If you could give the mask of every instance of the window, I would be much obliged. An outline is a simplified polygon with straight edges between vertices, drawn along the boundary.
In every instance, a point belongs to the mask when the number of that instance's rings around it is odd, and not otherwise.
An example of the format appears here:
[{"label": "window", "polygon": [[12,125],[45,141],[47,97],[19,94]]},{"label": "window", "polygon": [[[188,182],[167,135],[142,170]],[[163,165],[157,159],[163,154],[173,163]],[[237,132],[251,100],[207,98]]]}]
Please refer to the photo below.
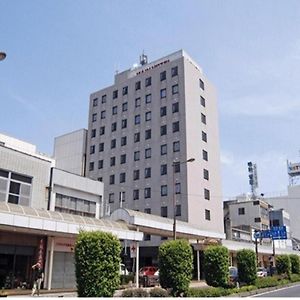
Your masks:
[{"label": "window", "polygon": [[136,189],[134,190],[133,191],[133,200],[138,200],[139,198],[139,191],[140,190]]},{"label": "window", "polygon": [[205,219],[207,220],[211,220],[210,210],[205,209]]},{"label": "window", "polygon": [[115,182],[115,175],[110,175],[109,179],[109,183],[112,184],[116,183]]},{"label": "window", "polygon": [[204,188],[204,199],[209,200],[210,200],[210,191],[208,189]]},{"label": "window", "polygon": [[116,162],[116,158],[115,157],[111,157],[110,160],[110,166],[115,166]]},{"label": "window", "polygon": [[202,90],[204,90],[204,81],[201,79],[199,79],[199,85]]},{"label": "window", "polygon": [[151,168],[149,167],[147,168],[145,168],[144,173],[144,177],[146,178],[150,178],[151,176]]},{"label": "window", "polygon": [[144,198],[151,198],[151,189],[152,188],[148,187],[144,189]]},{"label": "window", "polygon": [[114,193],[110,193],[109,196],[109,203],[114,203]]},{"label": "window", "polygon": [[181,205],[176,205],[176,209],[175,207],[176,212],[176,216],[181,216]]},{"label": "window", "polygon": [[[90,162],[89,165],[89,171],[93,171],[94,169],[94,162]],[[16,183],[15,182],[15,184],[16,184]],[[12,185],[11,184],[11,186],[12,186]]]},{"label": "window", "polygon": [[127,137],[125,136],[123,137],[121,137],[121,146],[125,146],[127,143]]},{"label": "window", "polygon": [[91,132],[91,138],[94,138],[96,135],[96,129],[92,129]]},{"label": "window", "polygon": [[103,160],[99,160],[98,163],[98,169],[102,169],[103,167]]},{"label": "window", "polygon": [[151,119],[151,112],[146,112],[145,115],[145,119],[146,121],[150,121]]},{"label": "window", "polygon": [[161,155],[163,155],[167,154],[167,145],[165,144],[163,145],[161,145]]},{"label": "window", "polygon": [[101,126],[100,129],[99,133],[101,134],[99,135],[104,135],[105,133],[105,126]]},{"label": "window", "polygon": [[206,117],[202,112],[201,114],[201,120],[203,124],[206,124]]},{"label": "window", "polygon": [[175,186],[175,194],[180,194],[181,192],[181,184],[180,183],[176,183]]},{"label": "window", "polygon": [[134,134],[134,141],[135,143],[140,141],[140,132],[138,132]]},{"label": "window", "polygon": [[122,94],[123,96],[128,94],[128,86],[124,86],[126,87],[123,87],[122,92]]},{"label": "window", "polygon": [[162,81],[166,80],[166,71],[164,71],[160,73],[160,81]]},{"label": "window", "polygon": [[261,203],[258,201],[253,201],[253,205],[259,205]]},{"label": "window", "polygon": [[121,123],[121,127],[122,129],[127,128],[127,119],[123,119]]},{"label": "window", "polygon": [[122,154],[120,157],[120,164],[125,164],[126,162],[126,154]]},{"label": "window", "polygon": [[202,141],[207,142],[207,135],[203,130],[202,133]]},{"label": "window", "polygon": [[160,97],[161,99],[166,98],[166,89],[161,89],[160,92]]},{"label": "window", "polygon": [[160,116],[162,117],[167,115],[167,107],[165,106],[163,107],[161,107],[160,110]]},{"label": "window", "polygon": [[168,207],[167,206],[163,206],[162,208],[161,206],[161,217],[167,217],[168,215]]},{"label": "window", "polygon": [[207,106],[206,105],[206,101],[204,97],[200,96],[200,102],[203,107]]},{"label": "window", "polygon": [[151,239],[151,235],[149,234],[144,234],[144,241],[150,241]]},{"label": "window", "polygon": [[238,209],[238,215],[245,215],[245,208],[243,207],[239,208]]},{"label": "window", "polygon": [[178,90],[179,92],[178,88],[178,84],[174,85],[172,87],[172,92],[173,96],[174,94],[178,94]]},{"label": "window", "polygon": [[106,103],[107,96],[105,95],[103,95],[102,98],[101,103],[102,101],[102,104]]},{"label": "window", "polygon": [[117,130],[117,123],[115,122],[111,124],[111,131],[113,132]]},{"label": "window", "polygon": [[90,148],[90,154],[96,153],[95,152],[95,145],[91,145]]},{"label": "window", "polygon": [[202,150],[202,154],[203,160],[208,161],[208,152],[206,150]]},{"label": "window", "polygon": [[116,139],[112,139],[114,140],[111,140],[111,149],[116,148]]},{"label": "window", "polygon": [[126,180],[126,173],[120,173],[120,181],[119,179],[120,183],[124,183]]},{"label": "window", "polygon": [[106,115],[106,111],[104,110],[105,111],[101,111],[101,119],[105,119]]},{"label": "window", "polygon": [[173,152],[179,152],[180,150],[180,142],[178,141],[174,142],[173,143]]},{"label": "window", "polygon": [[149,129],[145,131],[145,140],[150,139],[151,139],[151,129]]},{"label": "window", "polygon": [[141,105],[141,98],[136,98],[135,101],[135,107],[140,107]]},{"label": "window", "polygon": [[160,171],[161,175],[166,175],[167,173],[167,164],[162,164],[164,165],[161,165]]},{"label": "window", "polygon": [[258,223],[261,222],[261,218],[259,217],[258,217],[254,219],[254,222]]},{"label": "window", "polygon": [[173,103],[172,106],[172,113],[180,112],[179,111],[179,103],[177,102],[175,103]]},{"label": "window", "polygon": [[140,151],[135,151],[134,154],[134,161],[139,161],[140,159]]},{"label": "window", "polygon": [[173,77],[178,75],[178,67],[176,66],[172,68],[171,69],[171,76]]},{"label": "window", "polygon": [[128,102],[126,102],[122,104],[122,111],[124,112],[128,110]]},{"label": "window", "polygon": [[98,105],[98,98],[94,98],[93,101],[93,107],[99,106]]},{"label": "window", "polygon": [[203,169],[203,178],[207,180],[209,180],[209,171],[207,169]]},{"label": "window", "polygon": [[162,136],[167,134],[167,125],[162,125],[160,128],[160,135]]},{"label": "window", "polygon": [[118,90],[114,90],[116,91],[113,91],[113,99],[116,99],[118,96]]},{"label": "window", "polygon": [[173,133],[176,132],[180,131],[179,130],[179,121],[175,122],[172,124],[173,129]]},{"label": "window", "polygon": [[152,96],[150,95],[152,94],[147,94],[145,98],[145,102],[146,104],[151,103]]},{"label": "window", "polygon": [[147,87],[151,85],[151,77],[149,77],[145,79],[145,86]]},{"label": "window", "polygon": [[139,81],[135,83],[135,90],[140,90],[141,88],[141,81]]},{"label": "window", "polygon": [[95,113],[93,114],[92,115],[92,122],[96,122],[97,120],[97,114]]},{"label": "window", "polygon": [[145,148],[145,159],[150,158],[151,158],[151,148],[147,148],[146,150]]},{"label": "window", "polygon": [[179,173],[180,171],[180,163],[176,164],[173,165],[174,171],[174,173]]},{"label": "window", "polygon": [[167,196],[168,192],[168,188],[167,185],[162,185],[161,188],[161,196]]},{"label": "window", "polygon": [[151,214],[151,208],[145,208],[144,211],[144,213],[149,214]]},{"label": "window", "polygon": [[133,180],[139,180],[140,178],[140,171],[138,170],[134,170],[133,173]]},{"label": "window", "polygon": [[112,109],[112,115],[116,115],[117,113],[117,106],[113,106]]},{"label": "window", "polygon": [[103,178],[102,177],[98,177],[97,180],[98,181],[103,182]]},{"label": "window", "polygon": [[100,143],[99,146],[99,152],[103,152],[104,150],[104,143]]},{"label": "window", "polygon": [[135,118],[134,123],[136,124],[134,125],[140,124],[140,115],[136,115]]}]

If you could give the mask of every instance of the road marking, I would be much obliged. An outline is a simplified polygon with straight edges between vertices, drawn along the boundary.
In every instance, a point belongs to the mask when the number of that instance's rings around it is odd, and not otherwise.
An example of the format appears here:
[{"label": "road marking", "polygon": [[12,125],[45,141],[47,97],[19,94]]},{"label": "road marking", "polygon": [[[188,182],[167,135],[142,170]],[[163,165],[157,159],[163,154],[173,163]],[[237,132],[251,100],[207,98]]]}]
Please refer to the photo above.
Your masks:
[{"label": "road marking", "polygon": [[291,288],[300,286],[300,284],[295,285],[286,287],[285,287],[278,289],[273,290],[264,292],[250,296],[249,295],[250,299],[252,297],[256,297],[266,294],[274,292],[280,291]]}]

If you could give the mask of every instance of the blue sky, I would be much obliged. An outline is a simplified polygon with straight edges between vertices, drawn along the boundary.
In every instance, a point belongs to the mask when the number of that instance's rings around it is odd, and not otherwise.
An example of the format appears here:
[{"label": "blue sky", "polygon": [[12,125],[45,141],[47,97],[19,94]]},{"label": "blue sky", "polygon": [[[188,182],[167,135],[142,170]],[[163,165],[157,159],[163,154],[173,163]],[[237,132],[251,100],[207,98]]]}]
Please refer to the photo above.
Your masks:
[{"label": "blue sky", "polygon": [[268,195],[276,195],[285,190],[288,183],[286,160],[300,161],[299,150],[300,114],[300,1],[217,1],[167,0],[138,1],[130,0],[116,1],[70,0],[32,1],[0,0],[0,50],[7,52],[7,60],[0,62],[0,132],[22,139],[37,145],[40,151],[52,154],[53,137],[87,126],[89,94],[111,84],[115,71],[129,69],[144,49],[150,61],[184,48],[199,64],[208,78],[213,82],[218,92],[220,124],[223,191],[224,198],[249,191],[247,172],[247,161],[253,160],[258,166],[259,192]]}]

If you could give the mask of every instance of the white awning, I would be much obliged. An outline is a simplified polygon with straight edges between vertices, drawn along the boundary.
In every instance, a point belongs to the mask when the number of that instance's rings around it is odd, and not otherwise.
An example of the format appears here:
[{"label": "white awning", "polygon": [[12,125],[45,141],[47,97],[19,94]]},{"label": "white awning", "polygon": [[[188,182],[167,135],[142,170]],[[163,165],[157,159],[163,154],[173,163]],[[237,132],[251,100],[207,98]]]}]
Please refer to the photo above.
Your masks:
[{"label": "white awning", "polygon": [[77,235],[80,230],[109,232],[115,235],[120,239],[140,241],[143,239],[143,233],[130,230],[128,226],[122,222],[117,222],[106,219],[99,219],[45,210],[38,209],[2,202],[0,202],[0,229],[10,231],[31,233],[55,236],[64,236],[64,237]]},{"label": "white awning", "polygon": [[[111,214],[110,218],[115,221],[119,221],[121,220],[130,225],[138,226],[139,230],[145,233],[150,234],[161,236],[172,237],[173,231],[173,219],[166,218],[154,215],[132,210],[121,208],[119,208]],[[177,220],[176,223],[176,234],[178,238],[195,239],[205,239],[207,238],[224,239],[226,235],[222,233],[203,230],[195,225],[185,222]]]}]

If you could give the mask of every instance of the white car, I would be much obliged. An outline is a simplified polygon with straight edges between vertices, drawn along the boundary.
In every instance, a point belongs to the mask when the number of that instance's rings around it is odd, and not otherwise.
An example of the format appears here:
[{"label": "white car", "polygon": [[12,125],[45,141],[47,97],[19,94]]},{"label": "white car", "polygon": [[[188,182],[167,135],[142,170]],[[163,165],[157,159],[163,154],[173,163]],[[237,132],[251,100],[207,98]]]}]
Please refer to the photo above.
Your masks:
[{"label": "white car", "polygon": [[267,277],[268,273],[267,274],[267,269],[263,267],[259,267],[257,270],[257,277]]},{"label": "white car", "polygon": [[119,274],[122,275],[129,275],[129,272],[125,266],[125,264],[121,263],[120,264],[120,269]]}]

